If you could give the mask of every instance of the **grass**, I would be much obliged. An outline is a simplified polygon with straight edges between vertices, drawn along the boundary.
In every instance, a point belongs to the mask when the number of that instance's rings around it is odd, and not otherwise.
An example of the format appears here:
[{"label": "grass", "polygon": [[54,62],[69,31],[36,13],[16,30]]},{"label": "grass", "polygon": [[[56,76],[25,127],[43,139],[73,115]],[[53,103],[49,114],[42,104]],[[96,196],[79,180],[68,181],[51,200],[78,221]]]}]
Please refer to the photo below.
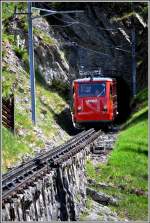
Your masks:
[{"label": "grass", "polygon": [[9,98],[7,97],[13,93],[13,89],[12,88],[15,81],[16,81],[16,77],[15,73],[10,72],[9,69],[10,68],[3,67],[2,74],[3,75],[2,78],[2,96],[5,98]]},{"label": "grass", "polygon": [[9,1],[9,3],[3,2],[2,5],[2,19],[5,20],[10,18],[10,16],[12,16],[14,12],[14,5],[15,7],[14,3],[10,3]]},{"label": "grass", "polygon": [[52,80],[52,89],[56,89],[54,90],[57,91],[61,97],[62,96],[66,101],[67,101],[71,100],[69,98],[69,88],[70,90],[69,85],[68,83],[65,83],[59,80]]},{"label": "grass", "polygon": [[86,217],[90,214],[90,211],[92,211],[93,203],[92,199],[89,197],[87,197],[85,205],[87,209],[85,210],[83,210],[85,211],[80,214],[80,219],[78,220],[83,221],[84,221]]},{"label": "grass", "polygon": [[[41,149],[45,147],[45,142],[37,136],[33,130],[34,126],[32,124],[30,111],[25,109],[26,103],[22,101],[25,98],[28,98],[29,100],[27,104],[30,108],[30,97],[28,89],[29,81],[27,75],[20,74],[20,79],[24,86],[23,91],[16,90],[15,96],[17,96],[15,110],[15,128],[16,136],[15,136],[7,130],[4,127],[2,132],[3,140],[3,157],[2,172],[6,172],[8,167],[14,164],[20,160],[21,155],[28,153],[32,155],[33,153],[31,146],[32,145],[37,148]],[[41,129],[46,139],[50,140],[54,137],[59,134],[59,131],[57,123],[57,118],[64,109],[66,105],[65,99],[64,99],[56,92],[51,90],[47,87],[43,87],[45,86],[39,82],[36,82],[36,114],[37,122],[36,126]],[[67,139],[67,134],[57,143],[59,144],[63,142]],[[24,133],[20,136],[17,136],[20,131]],[[18,101],[18,97],[21,100],[21,101]],[[44,114],[43,118],[40,117]],[[21,102],[21,108],[19,107]]]},{"label": "grass", "polygon": [[132,16],[134,16],[134,13],[132,12],[128,12],[130,13],[127,13],[120,17],[112,17],[112,19],[110,20],[114,21],[118,22],[116,21],[121,21],[125,19],[128,19]]},{"label": "grass", "polygon": [[31,120],[27,113],[23,112],[22,113],[19,109],[15,109],[15,120],[17,121],[16,125],[16,129],[18,126],[18,128],[22,126],[25,128],[29,129],[30,127],[31,129],[32,124]]},{"label": "grass", "polygon": [[56,45],[56,43],[54,39],[49,35],[41,30],[42,29],[36,28],[34,28],[33,31],[34,34],[42,39],[42,42],[47,45],[47,44],[50,45]]},{"label": "grass", "polygon": [[[37,82],[36,90],[37,88],[37,120],[38,124],[43,130],[46,136],[50,137],[55,136],[58,132],[56,125],[57,117],[64,109],[64,108],[66,104],[65,100],[60,96],[59,96],[57,92],[53,91],[49,91],[51,90],[44,88],[39,84]],[[44,113],[44,117],[43,121],[41,118],[41,114]]]},{"label": "grass", "polygon": [[15,136],[10,132],[10,131],[3,127],[2,130],[2,134],[3,138],[2,143],[3,150],[2,151],[3,158],[2,161],[2,171],[4,172],[10,167],[19,160],[21,159],[21,155],[24,154],[31,153],[31,151],[29,147],[19,138],[21,137]]},{"label": "grass", "polygon": [[[5,172],[8,170],[6,169],[20,160],[22,155],[28,153],[32,155],[33,153],[32,149],[30,148],[30,144],[34,144],[34,148],[44,148],[45,144],[43,140],[38,137],[33,130],[33,126],[31,120],[31,114],[25,111],[21,111],[17,106],[15,109],[15,127],[16,137],[11,132],[4,128],[3,128],[2,132],[3,142],[3,156],[2,171]],[[56,124],[56,117],[64,108],[66,104],[64,100],[55,92],[51,92],[48,90],[44,89],[41,85],[37,84],[36,89],[37,87],[37,104],[36,109],[37,113],[37,127],[41,128],[42,131],[45,137],[50,140],[58,134],[59,130]],[[61,143],[67,139],[67,135],[64,135],[64,139],[57,143]],[[25,132],[20,137],[16,135],[18,135],[19,131]],[[41,114],[45,111],[44,119],[41,119]],[[44,104],[41,98],[43,96],[44,98]]]},{"label": "grass", "polygon": [[139,110],[140,108],[145,107],[148,105],[148,90],[146,87],[144,90],[139,92],[135,98],[134,100],[134,104],[135,108]]},{"label": "grass", "polygon": [[14,46],[13,45],[13,50],[18,58],[22,61],[23,61],[25,70],[27,71],[25,72],[29,72],[29,58],[28,60],[29,57],[28,52],[26,48],[21,49],[21,48]]},{"label": "grass", "polygon": [[[31,120],[31,102],[30,89],[29,72],[28,53],[26,48],[22,49],[15,46],[14,36],[7,33],[8,32],[7,28],[9,24],[9,20],[12,18],[14,10],[16,3],[3,3],[3,13],[4,27],[3,34],[2,38],[4,47],[3,48],[3,57],[7,55],[6,45],[8,41],[11,48],[20,61],[22,65],[23,72],[21,72],[16,69],[15,73],[9,71],[10,67],[9,60],[3,65],[2,89],[3,97],[9,97],[10,93],[14,93],[15,97],[15,136],[4,128],[2,133],[3,141],[3,159],[2,170],[7,172],[7,168],[17,162],[23,154],[29,153],[32,154],[33,152],[30,146],[34,145],[33,147],[41,149],[45,147],[45,143],[44,139],[48,141],[58,135],[60,130],[58,128],[57,120],[59,116],[64,109],[66,105],[66,100],[62,97],[66,96],[66,91],[64,91],[65,85],[60,84],[56,83],[51,89],[46,86],[46,83],[43,78],[38,71],[37,66],[35,71],[36,81],[36,109],[37,127],[40,128],[43,134],[43,138],[39,138],[36,134],[33,126]],[[42,43],[48,46],[51,45],[55,45],[55,40],[40,30],[34,29],[35,34],[41,38]],[[27,30],[27,23],[24,15],[19,17],[20,21],[19,26],[21,28],[26,32]],[[26,10],[26,3],[17,3],[19,10]],[[68,135],[66,134],[58,143],[59,144],[65,141]],[[56,92],[56,85],[59,92]],[[12,89],[15,83],[15,89]],[[42,101],[44,96],[44,102]],[[16,136],[19,134],[21,136]],[[14,149],[11,151],[12,147]],[[19,144],[22,143],[22,146]],[[6,139],[10,138],[10,140]]]},{"label": "grass", "polygon": [[135,97],[136,110],[131,116],[120,133],[116,142],[115,147],[110,156],[107,163],[102,165],[100,163],[96,168],[96,172],[90,160],[87,164],[87,172],[90,177],[96,179],[97,182],[105,182],[109,184],[113,184],[115,188],[113,188],[102,190],[105,192],[119,198],[119,207],[113,207],[116,212],[123,218],[127,218],[130,220],[147,220],[148,214],[148,200],[147,196],[148,188],[148,120],[147,93],[147,88],[137,95],[136,99]]},{"label": "grass", "polygon": [[27,9],[27,3],[25,2],[17,2],[19,3],[13,2],[2,2],[2,19],[5,20],[9,20],[9,19],[14,13],[15,6],[17,6],[19,12],[22,11],[26,11]]},{"label": "grass", "polygon": [[[3,32],[2,35],[2,40],[3,42],[7,42],[7,41],[13,44],[14,42],[14,35],[10,35],[9,33],[9,35]],[[4,52],[4,49],[3,50]]]}]

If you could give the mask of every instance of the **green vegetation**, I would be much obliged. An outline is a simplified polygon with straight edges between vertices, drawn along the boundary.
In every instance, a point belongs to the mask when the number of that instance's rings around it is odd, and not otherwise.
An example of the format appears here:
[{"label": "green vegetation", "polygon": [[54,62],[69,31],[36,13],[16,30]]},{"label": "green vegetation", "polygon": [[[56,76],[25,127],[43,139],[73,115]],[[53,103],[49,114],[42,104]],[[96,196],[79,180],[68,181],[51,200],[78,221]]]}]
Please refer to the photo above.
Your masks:
[{"label": "green vegetation", "polygon": [[[4,26],[4,28],[3,32],[6,32],[8,27],[9,27],[9,23],[11,19],[16,15],[14,15],[15,11],[15,7],[17,11],[18,9],[18,12],[25,12],[23,13],[27,12],[27,3],[25,2],[3,2],[2,5],[2,18]],[[18,16],[20,20],[18,24],[21,30],[22,28],[26,33],[28,30],[27,19],[27,15],[20,15],[22,14],[18,15]],[[9,39],[9,36],[8,37]]]},{"label": "green vegetation", "polygon": [[139,108],[146,108],[144,107],[148,106],[148,90],[146,87],[144,90],[139,92],[134,100],[135,105],[134,105],[139,111]]},{"label": "green vegetation", "polygon": [[2,130],[2,134],[3,138],[2,145],[3,150],[2,151],[3,156],[2,165],[2,169],[4,173],[7,169],[8,168],[12,166],[12,164],[21,159],[21,155],[24,154],[31,153],[31,150],[29,148],[20,137],[16,136],[13,135],[10,131],[3,127]]},{"label": "green vegetation", "polygon": [[16,79],[16,77],[15,73],[9,71],[8,68],[4,67],[2,73],[3,74],[2,81],[2,95],[4,98],[8,98],[13,92],[12,86]]},{"label": "green vegetation", "polygon": [[87,215],[88,216],[92,210],[93,204],[92,199],[89,197],[88,196],[85,204],[85,205],[87,209],[80,215],[80,219],[78,220],[82,221],[83,220],[84,221]]},{"label": "green vegetation", "polygon": [[[21,15],[23,16],[20,16],[19,28],[23,30],[24,30],[25,33],[29,32],[28,31],[28,25],[27,20],[27,16]],[[24,9],[24,11],[25,11],[25,10]]]},{"label": "green vegetation", "polygon": [[[28,52],[26,48],[17,47],[15,42],[14,35],[10,35],[8,32],[9,23],[14,14],[15,6],[17,6],[19,12],[27,10],[27,3],[3,3],[3,34],[2,38],[3,42],[3,59],[5,56],[5,60],[3,60],[2,92],[4,98],[9,97],[10,94],[14,93],[15,97],[15,135],[14,135],[6,129],[4,127],[2,132],[3,142],[3,159],[2,170],[3,172],[7,171],[7,168],[14,164],[21,159],[21,155],[28,153],[31,155],[34,153],[32,148],[36,148],[41,149],[45,147],[45,142],[55,138],[55,136],[59,134],[59,131],[57,123],[59,116],[64,109],[66,105],[66,101],[63,99],[63,95],[67,95],[61,83],[57,86],[58,94],[54,86],[50,89],[36,67],[35,73],[36,79],[36,109],[37,123],[36,127],[41,133],[41,137],[37,133],[32,124],[31,119],[31,114],[30,107],[31,99],[29,87],[30,87],[29,72]],[[46,45],[55,45],[55,40],[43,32],[39,29],[34,29],[34,33],[40,38],[42,43]],[[20,67],[22,64],[22,69],[16,66],[15,69],[13,68],[14,72],[12,72],[11,65],[8,58],[9,50],[14,52],[16,56],[20,62]],[[27,32],[27,20],[25,15],[19,15],[19,19],[17,23],[18,27],[25,32]],[[67,134],[63,138],[58,144],[66,140]],[[14,64],[16,62],[14,57]]]},{"label": "green vegetation", "polygon": [[[148,130],[147,115],[148,111],[147,100],[147,88],[137,95],[132,105],[134,112],[132,115],[123,127],[123,129],[120,133],[114,149],[109,159],[107,164],[103,165],[99,164],[96,168],[96,170],[90,161],[87,162],[87,172],[90,177],[96,179],[97,182],[104,181],[113,184],[115,188],[103,189],[103,190],[110,194],[119,198],[119,207],[111,207],[115,209],[122,218],[128,218],[134,220],[147,220],[147,207],[148,173],[147,169],[148,143]],[[16,135],[14,135],[9,131],[3,127],[3,159],[2,170],[5,172],[11,165],[20,160],[22,155],[28,153],[32,155],[33,151],[30,145],[32,144],[36,148],[44,148],[45,144],[44,140],[35,133],[31,120],[29,88],[29,73],[18,73],[22,86],[17,88],[15,97],[21,99],[17,101],[15,109],[15,127]],[[36,67],[36,91],[37,127],[41,129],[45,138],[49,140],[56,136],[59,132],[57,122],[66,105],[68,90],[67,86],[61,82],[53,81],[51,89],[47,87],[44,80]],[[26,49],[21,49],[16,47],[14,41],[14,36],[7,33],[8,24],[13,15],[15,6],[16,4],[20,10],[26,10],[26,3],[3,3],[3,12],[2,17],[4,21],[4,30],[2,38],[4,43],[9,42],[17,57],[25,64],[27,72],[29,71],[28,62],[28,54]],[[16,74],[10,71],[8,67],[3,67],[3,80],[2,84],[4,97],[8,97],[12,92],[12,85],[16,79]],[[56,44],[55,40],[40,30],[41,29],[34,28],[34,34],[40,38],[41,38],[41,42],[47,45],[54,45]],[[26,16],[21,16],[19,27],[20,28],[27,32]],[[120,13],[120,19],[129,18],[132,14],[130,9],[124,14]],[[56,8],[65,7],[66,8],[65,3],[59,3],[52,3]],[[147,14],[147,5],[141,12],[146,16]],[[25,97],[29,100],[26,107],[23,101]],[[91,208],[91,202],[90,199],[87,203],[87,207]],[[72,7],[76,7],[76,5],[71,3]],[[3,50],[3,56],[6,54],[5,50]],[[117,6],[116,10],[121,7]],[[139,64],[144,61],[140,60]],[[115,4],[110,3],[110,6]],[[123,7],[123,12],[126,11]],[[63,140],[65,140],[66,135]]]},{"label": "green vegetation", "polygon": [[118,22],[116,21],[123,21],[121,20],[132,18],[130,17],[135,15],[134,14],[133,12],[128,12],[130,13],[127,13],[124,15],[120,17],[114,17],[110,20]]},{"label": "green vegetation", "polygon": [[42,42],[47,45],[47,44],[50,45],[55,45],[56,43],[54,39],[40,29],[38,28],[34,28],[33,31],[34,34],[42,39]]},{"label": "green vegetation", "polygon": [[57,80],[52,80],[52,87],[50,88],[55,89],[56,92],[58,92],[58,94],[62,96],[66,101],[69,100],[69,84],[67,82],[65,83],[61,81]]},{"label": "green vegetation", "polygon": [[14,12],[14,8],[15,4],[11,2],[6,3],[8,2],[3,2],[2,5],[2,19],[4,20],[8,19],[12,16]]},{"label": "green vegetation", "polygon": [[29,71],[29,57],[28,52],[26,48],[21,48],[14,46],[12,47],[16,55],[24,64],[25,69],[28,73]]},{"label": "green vegetation", "polygon": [[[28,153],[32,156],[34,153],[31,147],[41,149],[45,147],[45,143],[44,139],[38,136],[34,130],[34,126],[32,125],[31,118],[31,114],[28,108],[30,108],[30,97],[28,89],[29,83],[29,79],[28,75],[20,74],[20,80],[24,85],[22,89],[22,85],[17,88],[15,96],[16,96],[15,118],[15,129],[16,137],[10,132],[4,128],[2,133],[3,139],[3,157],[2,172],[6,172],[8,167],[19,161],[22,155]],[[36,102],[37,128],[40,128],[45,139],[49,141],[54,137],[59,134],[59,130],[57,124],[57,119],[66,106],[66,102],[55,90],[51,90],[47,87],[42,85],[42,81],[36,83]],[[58,144],[63,143],[68,138],[67,133],[63,138]],[[28,103],[24,102],[24,97],[29,99]]]},{"label": "green vegetation", "polygon": [[2,40],[3,42],[7,42],[8,40],[8,42],[13,44],[14,42],[14,35],[9,35],[3,32],[2,35]]},{"label": "green vegetation", "polygon": [[58,93],[49,89],[44,88],[39,84],[37,82],[36,90],[37,88],[37,108],[38,124],[43,130],[46,136],[51,138],[55,136],[58,132],[57,125],[56,127],[57,118],[62,111],[63,111],[66,104],[65,100],[60,96],[59,97]]},{"label": "green vegetation", "polygon": [[24,12],[27,8],[27,3],[25,2],[2,2],[2,19],[4,20],[8,20],[14,13],[15,6],[17,6],[17,7],[19,11],[23,11],[24,9]]},{"label": "green vegetation", "polygon": [[123,129],[120,133],[114,149],[112,152],[107,164],[99,164],[95,169],[90,161],[87,164],[87,172],[90,177],[96,179],[97,182],[105,182],[114,186],[114,188],[102,189],[107,193],[119,198],[119,206],[112,208],[123,218],[127,218],[131,220],[147,220],[148,214],[148,199],[147,195],[148,189],[148,120],[147,93],[147,89],[145,89],[139,93],[135,99],[134,103],[136,110],[129,119]]},{"label": "green vegetation", "polygon": [[[26,49],[23,49],[16,47],[15,42],[15,36],[9,33],[8,35],[8,29],[10,21],[14,14],[15,7],[17,6],[18,10],[25,10],[27,7],[27,3],[11,3],[3,2],[2,5],[2,12],[3,26],[4,24],[2,36],[3,48],[2,54],[3,58],[6,57],[5,59],[5,63],[3,60],[2,69],[2,94],[4,98],[10,97],[8,96],[13,93],[14,93],[13,90],[14,86],[13,88],[14,83],[16,85],[17,74],[14,72],[12,72],[11,65],[12,64],[7,63],[9,53],[7,56],[7,54],[9,50],[9,48],[14,51],[17,57],[24,62],[25,67],[27,71],[29,70],[28,59],[28,54]],[[20,19],[20,28],[25,29],[25,26],[27,26],[26,19],[25,21],[25,16],[21,16]],[[10,47],[6,47],[8,42],[9,46]]]},{"label": "green vegetation", "polygon": [[97,175],[95,170],[95,166],[94,168],[93,164],[91,160],[87,160],[86,167],[86,171],[89,177],[93,179],[96,179]]}]

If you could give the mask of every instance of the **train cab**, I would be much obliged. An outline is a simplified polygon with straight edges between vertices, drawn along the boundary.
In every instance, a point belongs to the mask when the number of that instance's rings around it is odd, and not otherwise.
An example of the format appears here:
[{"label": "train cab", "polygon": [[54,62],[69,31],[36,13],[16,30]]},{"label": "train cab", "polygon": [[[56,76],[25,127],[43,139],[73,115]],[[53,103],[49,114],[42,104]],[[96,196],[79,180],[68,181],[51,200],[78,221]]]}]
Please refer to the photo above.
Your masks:
[{"label": "train cab", "polygon": [[72,117],[73,123],[75,127],[78,127],[83,125],[87,123],[108,123],[106,124],[112,123],[115,119],[118,113],[117,110],[117,101],[116,84],[116,80],[113,78],[96,77],[92,78],[88,77],[90,78],[87,78],[77,79],[73,81],[73,98]]}]

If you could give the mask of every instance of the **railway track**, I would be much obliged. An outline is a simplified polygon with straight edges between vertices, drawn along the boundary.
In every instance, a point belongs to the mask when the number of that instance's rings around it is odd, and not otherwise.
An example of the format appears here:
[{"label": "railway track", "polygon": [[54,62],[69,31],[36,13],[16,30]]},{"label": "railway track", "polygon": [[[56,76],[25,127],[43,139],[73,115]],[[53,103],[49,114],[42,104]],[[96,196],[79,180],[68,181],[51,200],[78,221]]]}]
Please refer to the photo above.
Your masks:
[{"label": "railway track", "polygon": [[29,188],[27,187],[32,186],[33,182],[42,177],[48,173],[54,168],[61,164],[68,159],[76,154],[83,149],[88,145],[94,141],[100,134],[100,131],[96,131],[93,129],[89,129],[91,130],[81,132],[73,138],[68,141],[64,144],[53,149],[47,152],[41,154],[25,163],[24,163],[13,169],[7,173],[2,176],[2,200],[5,202],[13,197],[18,193],[22,191],[25,188]]}]

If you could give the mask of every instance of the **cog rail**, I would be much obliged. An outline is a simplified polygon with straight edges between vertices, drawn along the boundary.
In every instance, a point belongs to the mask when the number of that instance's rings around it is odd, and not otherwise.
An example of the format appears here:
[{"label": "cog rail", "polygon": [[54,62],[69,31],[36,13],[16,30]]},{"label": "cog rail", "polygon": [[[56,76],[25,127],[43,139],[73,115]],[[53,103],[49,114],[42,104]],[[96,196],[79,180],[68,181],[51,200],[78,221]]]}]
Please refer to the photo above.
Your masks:
[{"label": "cog rail", "polygon": [[42,177],[46,174],[50,172],[53,168],[61,164],[65,161],[79,152],[92,142],[100,135],[100,131],[96,131],[93,129],[91,129],[87,131],[84,131],[80,133],[68,141],[64,144],[53,149],[49,151],[39,155],[36,157],[21,165],[20,165],[9,172],[2,176],[2,200],[6,200],[12,197],[10,196],[15,196],[16,192],[16,191],[21,192],[21,190],[27,188],[33,184],[34,180],[35,180]]}]

